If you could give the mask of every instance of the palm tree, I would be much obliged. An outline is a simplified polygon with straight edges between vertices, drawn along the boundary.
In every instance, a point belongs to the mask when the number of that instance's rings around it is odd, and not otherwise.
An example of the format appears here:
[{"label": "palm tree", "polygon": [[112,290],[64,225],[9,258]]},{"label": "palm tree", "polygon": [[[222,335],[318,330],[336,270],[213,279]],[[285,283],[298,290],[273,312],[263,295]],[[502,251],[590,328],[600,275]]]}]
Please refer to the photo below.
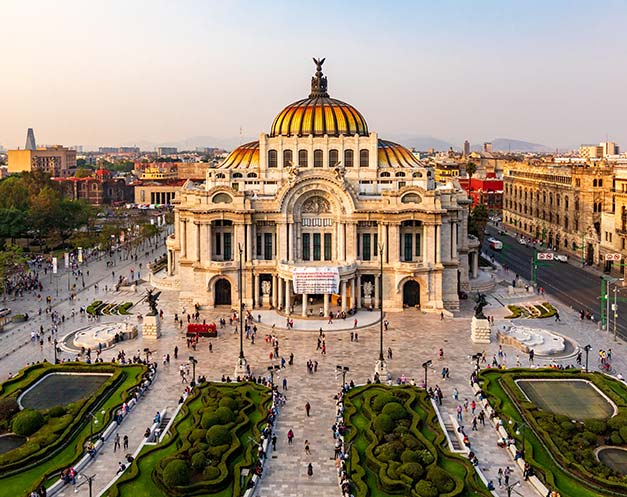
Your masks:
[{"label": "palm tree", "polygon": [[466,172],[468,175],[469,179],[471,179],[474,174],[477,170],[477,168],[476,164],[472,162],[468,162],[466,166]]}]

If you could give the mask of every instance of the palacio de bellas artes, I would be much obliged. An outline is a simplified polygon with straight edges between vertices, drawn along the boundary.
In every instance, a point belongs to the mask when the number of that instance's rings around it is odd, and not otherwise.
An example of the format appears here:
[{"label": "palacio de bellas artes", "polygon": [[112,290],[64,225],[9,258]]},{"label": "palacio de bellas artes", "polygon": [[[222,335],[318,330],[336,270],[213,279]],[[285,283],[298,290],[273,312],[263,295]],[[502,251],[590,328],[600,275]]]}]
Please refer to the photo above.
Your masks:
[{"label": "palacio de bellas artes", "polygon": [[401,312],[408,308],[419,308],[427,313],[459,310],[459,292],[469,288],[469,279],[477,274],[479,241],[467,235],[470,203],[465,192],[454,183],[436,184],[432,170],[401,145],[377,137],[356,107],[329,96],[327,78],[322,71],[324,59],[314,59],[316,70],[308,97],[288,105],[275,118],[268,134],[261,133],[258,140],[238,146],[218,167],[209,169],[204,183],[188,180],[175,203],[175,232],[167,240],[168,276],[152,284],[180,290],[180,302],[209,308],[235,305],[239,300],[238,280],[242,278],[242,299],[246,309],[273,309],[283,313],[305,316],[327,314],[333,309],[348,313],[362,308]]}]

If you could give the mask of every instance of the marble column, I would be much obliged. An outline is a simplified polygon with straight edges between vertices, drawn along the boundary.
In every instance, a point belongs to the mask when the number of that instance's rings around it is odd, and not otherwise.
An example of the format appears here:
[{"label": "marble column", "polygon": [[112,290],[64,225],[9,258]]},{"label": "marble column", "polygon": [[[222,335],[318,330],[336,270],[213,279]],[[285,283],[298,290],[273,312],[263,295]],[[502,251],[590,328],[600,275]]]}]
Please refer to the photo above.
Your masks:
[{"label": "marble column", "polygon": [[212,255],[213,247],[212,249],[213,233],[211,227],[211,222],[209,222],[206,226],[206,239],[207,249],[206,260],[210,262],[212,259]]},{"label": "marble column", "polygon": [[458,258],[457,247],[457,232],[458,228],[457,227],[457,223],[453,222],[455,223],[451,223],[451,259],[456,259]]},{"label": "marble column", "polygon": [[170,277],[173,273],[172,260],[172,252],[173,251],[169,250],[167,252],[167,268],[168,274]]},{"label": "marble column", "polygon": [[307,315],[307,305],[308,295],[304,293],[303,295],[302,293],[302,310],[301,315],[304,317],[308,316]]},{"label": "marble column", "polygon": [[200,262],[200,257],[201,253],[200,249],[201,239],[201,235],[200,233],[201,229],[201,225],[198,223],[194,223],[195,227],[195,260],[196,262]]},{"label": "marble column", "polygon": [[350,302],[351,308],[357,307],[356,306],[356,301],[355,303],[356,293],[356,278],[352,278],[350,281],[351,284],[350,289]]},{"label": "marble column", "polygon": [[185,259],[187,256],[187,231],[186,227],[187,221],[185,220],[181,220],[180,226],[181,242],[181,259]]},{"label": "marble column", "polygon": [[472,270],[472,278],[476,278],[478,277],[479,259],[479,253],[477,252],[472,252],[473,257]]},{"label": "marble column", "polygon": [[247,232],[246,259],[248,261],[252,261],[254,252],[253,251],[253,243],[255,239],[255,224],[250,224],[245,226],[246,232]]},{"label": "marble column", "polygon": [[441,225],[435,225],[434,227],[435,239],[435,263],[440,265],[441,261]]},{"label": "marble column", "polygon": [[374,290],[374,300],[373,307],[375,308],[379,308],[380,281],[380,277],[379,275],[375,275]]},{"label": "marble column", "polygon": [[347,307],[347,287],[346,289],[347,282],[343,280],[342,282],[341,280],[341,310],[346,313]]},{"label": "marble column", "polygon": [[388,225],[389,233],[389,246],[390,261],[393,263],[400,261],[400,250],[399,239],[400,225],[397,223],[392,223]]},{"label": "marble column", "polygon": [[294,223],[287,223],[286,228],[286,248],[287,260],[294,260],[295,257],[294,252],[294,245],[295,241],[294,230]]},{"label": "marble column", "polygon": [[288,259],[287,250],[287,225],[284,223],[280,223],[278,226],[278,256],[279,262],[285,261]]},{"label": "marble column", "polygon": [[282,278],[278,278],[278,287],[277,291],[278,295],[277,302],[277,307],[278,309],[278,305],[284,306],[284,298],[283,293],[284,281]]},{"label": "marble column", "polygon": [[254,274],[254,290],[255,302],[255,306],[259,307],[261,305],[260,284],[260,278],[258,274]]},{"label": "marble column", "polygon": [[199,255],[198,259],[202,264],[206,264],[207,260],[207,241],[208,243],[207,235],[208,227],[207,223],[200,223],[200,237]]},{"label": "marble column", "polygon": [[324,301],[323,307],[324,318],[328,317],[329,313],[329,294],[327,294],[325,293],[323,297],[323,303]]},{"label": "marble column", "polygon": [[276,309],[278,305],[278,278],[276,274],[272,276],[272,287],[271,291],[272,297],[272,306]]},{"label": "marble column", "polygon": [[345,227],[344,223],[337,223],[337,248],[338,246],[337,255],[337,259],[340,261],[344,261],[346,257],[345,256]]},{"label": "marble column", "polygon": [[288,278],[285,281],[285,312],[289,314],[291,306],[291,282]]},{"label": "marble column", "polygon": [[361,309],[362,305],[362,296],[361,281],[361,277],[359,274],[356,279],[357,283],[357,289],[356,287],[357,297],[356,295],[357,301],[356,303],[357,309]]}]

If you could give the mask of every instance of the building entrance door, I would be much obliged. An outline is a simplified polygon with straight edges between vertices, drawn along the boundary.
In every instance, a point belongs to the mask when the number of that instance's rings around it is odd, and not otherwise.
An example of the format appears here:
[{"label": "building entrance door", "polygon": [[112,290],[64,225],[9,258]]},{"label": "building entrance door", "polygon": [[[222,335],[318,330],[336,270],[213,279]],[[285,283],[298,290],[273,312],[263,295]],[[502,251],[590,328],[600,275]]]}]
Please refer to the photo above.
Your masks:
[{"label": "building entrance door", "polygon": [[231,305],[231,286],[230,282],[226,279],[223,278],[218,280],[215,284],[214,295],[214,306],[227,305]]},{"label": "building entrance door", "polygon": [[420,307],[420,285],[414,280],[409,280],[404,284],[403,289],[403,307]]}]

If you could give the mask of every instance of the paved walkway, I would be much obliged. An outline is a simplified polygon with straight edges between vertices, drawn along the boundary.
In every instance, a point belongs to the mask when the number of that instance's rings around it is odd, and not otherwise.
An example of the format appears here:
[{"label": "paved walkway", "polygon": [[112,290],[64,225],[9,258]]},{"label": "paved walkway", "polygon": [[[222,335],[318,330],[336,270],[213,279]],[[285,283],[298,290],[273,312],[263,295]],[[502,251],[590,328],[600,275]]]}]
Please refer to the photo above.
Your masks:
[{"label": "paved walkway", "polygon": [[[333,441],[330,428],[334,421],[335,405],[334,399],[340,380],[334,376],[336,365],[349,366],[350,370],[347,380],[363,383],[372,375],[379,348],[379,327],[376,323],[359,331],[359,342],[350,341],[350,328],[333,332],[325,321],[322,327],[326,334],[327,356],[315,350],[318,334],[278,329],[276,333],[280,341],[280,355],[286,358],[294,352],[294,365],[280,372],[277,382],[288,379],[287,403],[279,417],[277,427],[278,442],[276,454],[272,452],[257,494],[261,497],[303,495],[339,496],[333,459]],[[429,372],[429,385],[441,385],[444,395],[444,414],[454,413],[453,388],[458,387],[461,399],[471,396],[469,377],[473,367],[469,356],[484,349],[489,359],[498,349],[496,342],[486,346],[472,344],[470,340],[470,319],[473,301],[464,301],[458,317],[441,320],[439,316],[412,310],[387,315],[391,325],[384,337],[384,348],[392,347],[393,359],[388,363],[394,378],[403,374],[420,382],[424,374],[421,364],[428,359],[433,359],[434,369]],[[159,365],[157,379],[152,389],[120,427],[120,435],[128,434],[131,439],[129,452],[133,452],[156,411],[166,406],[175,406],[183,390],[177,368],[192,354],[198,359],[197,375],[205,374],[209,380],[219,380],[222,375],[232,375],[239,349],[239,339],[230,326],[219,330],[219,338],[212,339],[213,353],[208,352],[209,339],[201,339],[198,351],[188,350],[182,331],[174,325],[173,314],[181,311],[176,292],[163,291],[159,304],[166,314],[162,324],[163,336],[160,340],[138,339],[117,345],[131,354],[148,346]],[[527,325],[545,327],[567,336],[582,345],[591,344],[590,368],[595,369],[598,349],[612,347],[616,369],[624,375],[627,371],[624,342],[614,342],[607,333],[597,331],[595,323],[579,320],[577,314],[549,296],[542,297],[558,307],[562,321],[556,323],[553,319],[525,321]],[[488,425],[477,432],[470,432],[470,424],[465,418],[465,425],[481,466],[489,478],[494,478],[498,467],[516,467],[506,451],[496,446],[497,433]],[[42,352],[38,344],[29,344],[0,361],[0,377],[4,378],[30,362],[52,357],[52,350],[46,341]],[[115,476],[121,452],[114,453],[110,441],[87,470],[87,474],[96,473],[94,496]],[[268,373],[270,347],[262,338],[271,317],[264,315],[258,339],[254,345],[245,340],[245,354],[255,375]],[[43,320],[25,324],[4,336],[1,345],[5,349],[30,338],[30,328]],[[80,293],[76,303],[60,302],[57,308],[68,316],[74,306],[86,305],[97,297],[102,300],[103,290],[96,295],[92,288]],[[91,263],[89,284],[101,280],[101,288],[111,281],[111,270],[100,263]],[[503,317],[510,313],[498,301],[492,300],[486,312],[495,316],[495,325],[504,322]],[[209,321],[228,316],[229,310],[201,311],[201,318]],[[66,319],[61,335],[86,325],[86,320]],[[179,359],[167,367],[161,365],[162,354],[172,353],[175,346],[179,347]],[[14,308],[37,309],[38,302],[26,300],[10,304]],[[318,373],[307,374],[306,361],[310,358],[319,362]],[[286,434],[291,427],[297,437],[292,447],[287,447]],[[75,494],[73,489],[66,490],[62,495],[89,495],[86,484]],[[510,366],[515,364],[516,351],[504,346]],[[450,379],[443,382],[439,374],[442,366],[450,367]],[[308,479],[305,468],[310,461],[314,467],[314,478]],[[536,496],[526,485],[518,489],[523,496]],[[105,360],[117,354],[118,348],[103,352]],[[310,440],[311,456],[304,453],[304,439]],[[311,417],[305,415],[304,405],[308,400],[312,406]],[[116,272],[130,269],[131,262],[117,266]],[[437,361],[439,347],[445,350],[444,361]],[[142,303],[133,312],[144,313],[147,307]],[[320,321],[303,320],[315,324],[314,331],[320,327]],[[496,275],[510,280],[512,276],[500,273]],[[522,477],[516,468],[514,481]],[[505,496],[506,492],[501,488],[498,495]],[[141,297],[143,290],[139,288],[137,298]],[[283,324],[285,317],[275,318]]]}]

